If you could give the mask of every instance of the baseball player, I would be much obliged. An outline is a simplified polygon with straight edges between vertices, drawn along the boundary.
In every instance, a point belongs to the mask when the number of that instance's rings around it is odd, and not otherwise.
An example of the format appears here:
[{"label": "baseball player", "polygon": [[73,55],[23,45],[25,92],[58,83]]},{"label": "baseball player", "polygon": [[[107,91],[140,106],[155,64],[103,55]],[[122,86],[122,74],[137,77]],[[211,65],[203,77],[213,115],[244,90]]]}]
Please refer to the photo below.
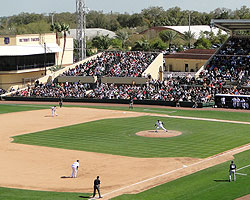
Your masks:
[{"label": "baseball player", "polygon": [[101,183],[98,175],[97,177],[94,181],[94,187],[93,198],[94,198],[96,194],[96,189],[98,191],[99,197],[100,198],[102,198],[100,192],[100,183]]},{"label": "baseball player", "polygon": [[63,102],[62,97],[60,97],[59,100],[59,107],[62,108]]},{"label": "baseball player", "polygon": [[230,165],[229,172],[229,182],[233,181],[231,179],[231,175],[233,175],[233,180],[236,181],[236,166],[232,160]]},{"label": "baseball player", "polygon": [[169,132],[163,127],[163,122],[162,122],[159,120],[158,119],[155,125],[156,127],[157,125],[155,132],[159,132],[157,130],[160,128],[164,130],[165,132]]},{"label": "baseball player", "polygon": [[72,164],[72,174],[71,178],[77,178],[77,173],[79,166],[79,160],[78,160]]},{"label": "baseball player", "polygon": [[129,109],[133,109],[133,98],[131,96],[129,103]]},{"label": "baseball player", "polygon": [[52,106],[51,109],[52,113],[52,117],[53,117],[55,116],[53,115],[58,116],[56,112],[56,106]]}]

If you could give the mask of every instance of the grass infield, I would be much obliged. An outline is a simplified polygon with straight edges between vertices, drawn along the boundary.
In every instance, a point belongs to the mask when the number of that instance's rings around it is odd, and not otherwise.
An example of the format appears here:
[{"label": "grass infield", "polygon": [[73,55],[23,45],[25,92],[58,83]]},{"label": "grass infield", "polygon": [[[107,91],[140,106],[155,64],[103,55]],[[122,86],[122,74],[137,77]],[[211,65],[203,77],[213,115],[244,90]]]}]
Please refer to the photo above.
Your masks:
[{"label": "grass infield", "polygon": [[[134,157],[197,157],[202,158],[214,155],[233,148],[246,144],[250,142],[250,136],[249,125],[193,120],[169,118],[164,118],[148,116],[141,117],[108,119],[101,120],[54,129],[28,134],[13,137],[15,143],[18,143],[69,149],[103,153]],[[147,130],[154,129],[154,125],[158,118],[163,121],[166,129],[181,131],[183,134],[179,136],[170,138],[149,138],[136,136],[136,132]]]}]

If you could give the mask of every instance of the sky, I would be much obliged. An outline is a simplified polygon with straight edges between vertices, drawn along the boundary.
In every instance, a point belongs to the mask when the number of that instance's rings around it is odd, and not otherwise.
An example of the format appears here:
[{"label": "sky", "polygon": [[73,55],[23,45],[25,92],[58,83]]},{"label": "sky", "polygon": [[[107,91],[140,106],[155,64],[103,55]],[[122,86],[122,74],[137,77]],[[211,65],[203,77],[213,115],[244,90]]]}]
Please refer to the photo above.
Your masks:
[{"label": "sky", "polygon": [[[244,5],[250,8],[250,0],[85,0],[87,7],[91,10],[102,11],[105,13],[115,12],[124,13],[126,12],[131,14],[134,13],[139,13],[142,9],[147,8],[151,6],[161,6],[166,10],[173,7],[177,6],[184,10],[193,10],[201,12],[208,12],[212,11],[217,8],[226,8],[234,10],[239,9]],[[0,17],[5,16],[19,15],[21,12],[38,13],[49,13],[54,12],[58,13],[63,12],[75,12],[76,8],[76,0],[0,0],[1,4],[0,9]]]}]

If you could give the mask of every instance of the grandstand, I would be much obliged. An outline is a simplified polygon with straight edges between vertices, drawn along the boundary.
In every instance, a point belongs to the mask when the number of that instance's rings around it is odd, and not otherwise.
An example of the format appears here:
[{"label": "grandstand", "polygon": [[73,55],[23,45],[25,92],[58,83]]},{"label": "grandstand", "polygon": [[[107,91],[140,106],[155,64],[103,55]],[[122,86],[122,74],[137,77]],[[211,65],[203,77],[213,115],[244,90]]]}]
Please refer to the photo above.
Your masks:
[{"label": "grandstand", "polygon": [[[247,86],[250,82],[249,75],[249,64],[250,58],[249,45],[250,39],[246,36],[236,36],[235,31],[242,28],[246,29],[245,23],[243,27],[240,26],[231,33],[231,37],[216,51],[204,50],[204,52],[209,52],[205,55],[208,61],[194,76],[189,73],[182,76],[173,76],[169,74],[162,79],[163,63],[163,54],[139,52],[121,52],[117,51],[111,52],[107,51],[94,56],[86,60],[68,67],[59,72],[47,84],[42,81],[34,87],[30,87],[22,92],[18,91],[13,96],[30,97],[38,97],[42,98],[46,97],[55,98],[62,97],[66,100],[73,101],[72,98],[78,101],[91,101],[96,99],[100,102],[126,102],[132,98],[138,103],[143,103],[167,105],[173,105],[192,106],[198,103],[200,107],[207,105],[211,106],[216,98],[216,105],[218,102],[217,97],[221,95],[225,94],[226,98],[226,102],[231,102],[234,95],[249,95],[249,90]],[[212,20],[213,24],[217,27],[216,20]],[[228,103],[227,107],[232,107],[232,103]],[[193,55],[185,54],[192,59]],[[191,52],[197,50],[189,50]],[[176,54],[176,58],[180,55]],[[222,24],[219,25],[220,29]]]}]

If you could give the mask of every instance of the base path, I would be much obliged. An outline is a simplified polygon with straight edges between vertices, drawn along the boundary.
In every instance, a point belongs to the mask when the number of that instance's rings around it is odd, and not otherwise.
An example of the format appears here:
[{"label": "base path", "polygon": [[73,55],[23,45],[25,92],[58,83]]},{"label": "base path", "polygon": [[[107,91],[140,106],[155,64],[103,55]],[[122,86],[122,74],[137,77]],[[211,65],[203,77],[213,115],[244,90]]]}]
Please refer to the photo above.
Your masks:
[{"label": "base path", "polygon": [[[250,148],[246,147],[234,151],[211,159],[183,158],[135,158],[105,154],[88,152],[61,149],[12,143],[10,137],[23,134],[45,130],[102,119],[112,118],[133,117],[148,115],[144,113],[129,112],[84,108],[67,108],[57,109],[58,117],[50,117],[51,114],[50,109],[2,114],[0,116],[1,129],[0,138],[0,155],[2,163],[0,166],[0,186],[5,187],[37,190],[67,192],[77,192],[92,193],[93,181],[96,176],[100,176],[102,183],[101,191],[105,199],[126,193],[136,193],[200,170],[215,165],[233,158],[233,154],[246,150]],[[77,179],[65,178],[60,178],[63,176],[71,176],[71,164],[78,159],[80,160],[80,166]]]}]

